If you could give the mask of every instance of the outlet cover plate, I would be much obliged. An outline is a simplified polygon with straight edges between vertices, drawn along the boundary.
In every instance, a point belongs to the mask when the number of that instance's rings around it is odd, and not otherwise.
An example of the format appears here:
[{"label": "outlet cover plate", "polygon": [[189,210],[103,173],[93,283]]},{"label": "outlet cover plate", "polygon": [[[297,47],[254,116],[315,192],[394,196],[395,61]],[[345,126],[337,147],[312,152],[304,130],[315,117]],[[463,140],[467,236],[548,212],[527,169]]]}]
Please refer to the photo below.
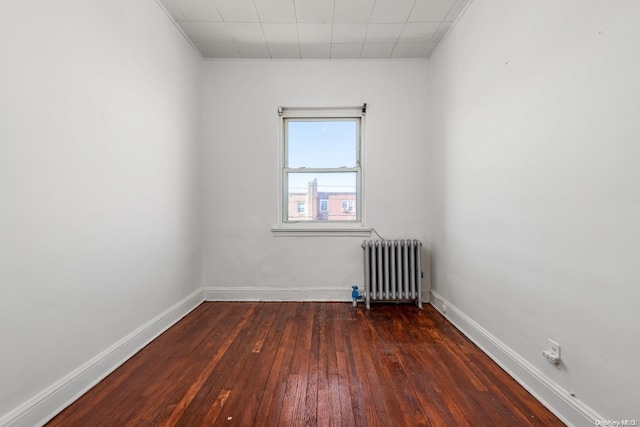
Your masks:
[{"label": "outlet cover plate", "polygon": [[549,346],[548,351],[551,355],[560,359],[560,345],[552,339],[548,339]]}]

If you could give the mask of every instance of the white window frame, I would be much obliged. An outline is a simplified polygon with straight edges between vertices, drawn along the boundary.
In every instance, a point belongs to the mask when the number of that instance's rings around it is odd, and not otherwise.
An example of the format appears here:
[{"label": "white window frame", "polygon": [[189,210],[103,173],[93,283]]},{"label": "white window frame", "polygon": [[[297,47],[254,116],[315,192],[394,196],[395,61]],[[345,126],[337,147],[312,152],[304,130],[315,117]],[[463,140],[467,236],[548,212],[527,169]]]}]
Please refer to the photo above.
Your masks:
[{"label": "white window frame", "polygon": [[[330,235],[366,237],[370,236],[371,228],[365,226],[364,157],[365,135],[365,114],[363,106],[357,107],[315,108],[300,108],[282,107],[278,108],[279,116],[279,137],[278,141],[280,165],[278,202],[278,225],[271,229],[275,236],[326,236]],[[336,168],[332,169],[318,168],[288,168],[286,158],[287,153],[286,140],[286,125],[287,119],[297,119],[305,119],[358,119],[360,124],[358,131],[357,164],[355,168]],[[297,221],[293,219],[287,219],[288,211],[288,191],[286,179],[286,173],[305,172],[339,172],[356,172],[357,177],[355,206],[357,219],[353,221]]]}]

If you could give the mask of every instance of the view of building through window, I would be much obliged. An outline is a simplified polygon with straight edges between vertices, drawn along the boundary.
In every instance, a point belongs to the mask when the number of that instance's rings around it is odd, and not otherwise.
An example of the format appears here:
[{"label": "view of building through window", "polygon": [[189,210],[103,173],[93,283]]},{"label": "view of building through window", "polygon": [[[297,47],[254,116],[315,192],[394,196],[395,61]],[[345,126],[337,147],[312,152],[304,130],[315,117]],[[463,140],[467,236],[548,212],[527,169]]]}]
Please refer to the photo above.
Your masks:
[{"label": "view of building through window", "polygon": [[[317,178],[313,178],[305,187],[289,187],[288,198],[288,219],[298,221],[316,221],[320,220],[337,221],[353,221],[357,220],[356,203],[356,196],[355,185],[349,186],[320,186],[321,181]],[[299,209],[302,204],[303,208]]]}]

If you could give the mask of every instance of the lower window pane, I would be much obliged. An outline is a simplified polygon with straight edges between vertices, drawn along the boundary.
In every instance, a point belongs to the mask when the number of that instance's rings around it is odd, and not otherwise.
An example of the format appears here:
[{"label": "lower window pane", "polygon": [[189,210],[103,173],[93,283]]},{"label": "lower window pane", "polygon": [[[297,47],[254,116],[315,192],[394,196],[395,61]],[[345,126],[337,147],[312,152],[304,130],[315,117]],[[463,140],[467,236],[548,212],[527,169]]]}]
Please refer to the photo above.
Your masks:
[{"label": "lower window pane", "polygon": [[288,201],[287,206],[287,221],[358,221],[357,202],[357,172],[329,173],[318,173],[296,172],[287,174]]}]

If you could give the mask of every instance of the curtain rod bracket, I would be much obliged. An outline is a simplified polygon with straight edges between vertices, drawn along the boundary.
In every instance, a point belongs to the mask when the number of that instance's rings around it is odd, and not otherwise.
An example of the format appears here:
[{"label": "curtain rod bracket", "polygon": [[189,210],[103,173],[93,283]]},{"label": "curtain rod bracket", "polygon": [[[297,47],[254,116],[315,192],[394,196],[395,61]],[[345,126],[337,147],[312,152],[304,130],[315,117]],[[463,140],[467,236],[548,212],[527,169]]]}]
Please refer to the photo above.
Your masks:
[{"label": "curtain rod bracket", "polygon": [[365,115],[366,115],[366,111],[367,105],[365,102],[362,107],[362,114]]},{"label": "curtain rod bracket", "polygon": [[278,109],[278,115],[281,116],[283,115],[283,107],[279,106]]}]

